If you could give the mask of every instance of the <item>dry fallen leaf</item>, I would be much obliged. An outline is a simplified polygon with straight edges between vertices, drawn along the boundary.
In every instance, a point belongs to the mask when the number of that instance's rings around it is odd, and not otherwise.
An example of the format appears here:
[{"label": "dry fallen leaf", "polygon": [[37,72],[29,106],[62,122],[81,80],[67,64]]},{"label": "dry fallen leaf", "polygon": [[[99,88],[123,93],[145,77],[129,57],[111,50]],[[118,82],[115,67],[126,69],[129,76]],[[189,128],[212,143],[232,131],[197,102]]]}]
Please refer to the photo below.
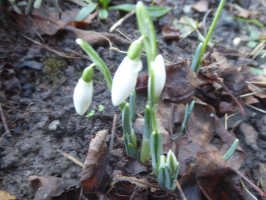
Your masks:
[{"label": "dry fallen leaf", "polygon": [[197,77],[197,76],[190,68],[186,62],[184,62],[174,65],[168,67],[166,71],[167,75],[165,86],[161,96],[162,100],[167,99],[173,101],[178,101],[186,98],[193,94],[195,90],[195,88],[199,86],[201,82]]},{"label": "dry fallen leaf", "polygon": [[[79,10],[70,10],[63,13],[61,19],[58,19],[58,13],[54,13],[47,10],[33,9],[31,15],[24,16],[16,14],[14,16],[17,21],[17,24],[22,28],[27,30],[32,36],[36,34],[36,30],[40,35],[45,34],[50,35],[54,35],[60,30],[65,30],[70,31],[74,34],[76,38],[81,38],[87,42],[91,45],[98,45],[100,46],[105,45],[109,44],[108,38],[113,44],[128,44],[129,42],[123,38],[117,35],[104,32],[100,32],[98,35],[96,31],[86,31],[70,26],[76,23],[75,19]],[[93,18],[97,15],[97,12],[94,12],[87,17],[83,22],[90,23]],[[35,31],[31,28],[34,27]]]},{"label": "dry fallen leaf", "polygon": [[201,0],[191,5],[193,9],[194,9],[199,12],[207,12],[209,8],[208,9],[208,4],[209,4],[207,0]]},{"label": "dry fallen leaf", "polygon": [[80,180],[83,187],[84,192],[87,193],[94,193],[99,186],[100,182],[101,184],[100,190],[105,190],[109,180],[110,180],[109,176],[106,173],[105,167],[106,159],[108,154],[108,150],[107,145],[105,141],[106,135],[107,137],[108,131],[105,130],[97,132],[96,136],[92,139],[88,150],[88,153],[85,159],[84,164],[82,171],[81,180]]},{"label": "dry fallen leaf", "polygon": [[61,194],[65,192],[69,189],[73,187],[79,187],[79,183],[73,180],[64,180],[64,179],[51,176],[47,176],[43,177],[39,176],[30,176],[29,179],[30,184],[34,191],[35,191],[34,200],[48,200],[52,198],[53,197],[57,197],[61,195]]},{"label": "dry fallen leaf", "polygon": [[16,197],[4,191],[1,191],[0,189],[0,199],[3,200],[15,200],[16,198]]}]

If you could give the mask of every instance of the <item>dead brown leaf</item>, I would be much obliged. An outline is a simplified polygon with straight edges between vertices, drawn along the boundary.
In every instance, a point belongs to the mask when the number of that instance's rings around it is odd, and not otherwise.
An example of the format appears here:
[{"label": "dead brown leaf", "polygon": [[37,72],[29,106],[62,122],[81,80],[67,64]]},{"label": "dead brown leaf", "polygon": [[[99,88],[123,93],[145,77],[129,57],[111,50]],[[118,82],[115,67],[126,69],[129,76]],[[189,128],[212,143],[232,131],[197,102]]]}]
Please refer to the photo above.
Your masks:
[{"label": "dead brown leaf", "polygon": [[167,75],[165,86],[161,96],[162,100],[167,99],[173,101],[178,101],[182,99],[184,99],[190,96],[194,92],[195,88],[199,86],[201,82],[197,77],[197,76],[190,68],[186,62],[184,62],[174,65],[168,67],[166,71]]},{"label": "dead brown leaf", "polygon": [[3,200],[15,200],[16,198],[16,197],[4,191],[1,191],[0,189],[0,199]]},{"label": "dead brown leaf", "polygon": [[193,9],[194,9],[199,12],[207,12],[209,8],[208,7],[209,2],[206,0],[201,0],[191,5]]},{"label": "dead brown leaf", "polygon": [[127,157],[125,162],[126,162],[125,166],[124,167],[125,170],[129,173],[133,175],[136,175],[142,172],[147,172],[148,174],[148,169],[147,165],[142,165],[144,164],[139,163],[139,159],[136,159],[132,157]]},{"label": "dead brown leaf", "polygon": [[237,96],[243,94],[244,92],[247,88],[244,77],[242,75],[234,65],[230,62],[223,56],[218,52],[213,52],[211,55],[211,56],[215,61],[213,62],[209,65],[207,66],[210,68],[217,66],[218,66],[218,69],[214,71],[215,74],[216,72],[218,76],[222,78],[224,83],[231,92],[233,95]]},{"label": "dead brown leaf", "polygon": [[[36,30],[40,35],[45,34],[50,35],[54,35],[60,30],[66,30],[72,32],[76,38],[81,38],[87,42],[91,45],[108,45],[109,43],[108,39],[115,44],[128,44],[129,42],[123,38],[122,38],[117,35],[104,32],[100,32],[98,35],[96,31],[87,31],[81,30],[71,26],[70,25],[76,24],[75,19],[79,10],[70,10],[63,13],[60,20],[58,16],[58,13],[54,13],[47,10],[33,9],[31,15],[21,16],[23,15],[14,14],[14,17],[17,21],[17,23],[21,28],[26,29],[33,37],[36,33]],[[97,12],[93,12],[95,13],[89,15],[83,22],[90,23],[97,14]],[[35,30],[31,28],[34,26]]]},{"label": "dead brown leaf", "polygon": [[177,152],[176,154],[178,162],[179,160],[180,166],[179,175],[183,176],[187,173],[193,168],[196,163],[196,160],[197,152],[206,152],[206,150],[198,145],[198,144],[194,142],[186,143],[176,141],[177,145]]},{"label": "dead brown leaf", "polygon": [[163,38],[166,40],[170,40],[168,39],[174,40],[178,40],[180,38],[181,32],[177,29],[176,29],[174,25],[169,24],[165,24],[163,27],[162,34],[163,34]]},{"label": "dead brown leaf", "polygon": [[41,176],[30,176],[29,179],[30,184],[33,189],[35,193],[34,198],[34,200],[49,200],[53,197],[57,197],[68,190],[73,187],[79,187],[79,185],[76,181],[72,180],[64,180],[64,179],[51,176],[39,177]]},{"label": "dead brown leaf", "polygon": [[252,197],[246,195],[239,181],[240,179],[235,171],[229,167],[227,163],[223,158],[218,151],[211,151],[213,152],[198,153],[197,158],[197,164],[195,167],[195,174],[198,185],[206,198],[210,200],[227,199],[252,199]]},{"label": "dead brown leaf", "polygon": [[[197,144],[203,148],[207,148],[206,147],[212,139],[215,133],[215,117],[216,113],[214,108],[212,106],[208,105],[201,105],[195,104],[195,105],[192,112],[190,117],[187,123],[188,131],[189,134],[192,140],[197,143]],[[210,149],[214,150],[217,148],[211,148],[210,146]]]},{"label": "dead brown leaf", "polygon": [[84,166],[82,170],[81,180],[80,180],[83,187],[84,192],[87,193],[94,193],[95,191],[98,187],[100,183],[102,183],[100,189],[104,191],[107,188],[105,188],[110,180],[109,176],[106,174],[106,170],[104,169],[105,165],[105,163],[108,153],[108,149],[106,144],[105,139],[108,133],[108,130],[104,130],[102,131],[97,132],[96,136],[92,139],[89,147],[87,156],[86,157],[84,162]]}]

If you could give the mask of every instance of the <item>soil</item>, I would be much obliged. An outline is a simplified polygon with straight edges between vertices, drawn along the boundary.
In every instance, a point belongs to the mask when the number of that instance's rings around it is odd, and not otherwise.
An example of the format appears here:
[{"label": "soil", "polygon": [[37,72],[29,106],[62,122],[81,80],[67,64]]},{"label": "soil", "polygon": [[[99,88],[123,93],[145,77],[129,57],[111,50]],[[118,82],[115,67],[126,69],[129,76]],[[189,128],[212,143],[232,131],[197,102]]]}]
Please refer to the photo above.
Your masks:
[{"label": "soil", "polygon": [[[0,123],[0,188],[22,200],[33,199],[34,194],[28,180],[31,175],[43,176],[50,175],[75,180],[79,182],[82,168],[64,157],[57,149],[64,151],[82,162],[86,157],[90,141],[98,131],[107,129],[110,133],[114,114],[118,114],[117,131],[118,136],[122,136],[121,125],[121,116],[119,108],[112,105],[111,100],[111,95],[102,76],[99,71],[95,69],[93,100],[88,112],[95,110],[95,114],[91,117],[80,116],[76,114],[73,104],[73,90],[84,68],[91,64],[90,60],[82,59],[69,59],[61,57],[31,42],[20,35],[21,33],[26,34],[24,30],[20,29],[7,11],[2,7],[0,14],[0,66],[2,67],[7,63],[13,66],[21,87],[20,91],[14,94],[2,89],[0,101],[5,119],[11,133],[4,135],[5,131],[3,123]],[[248,116],[244,118],[239,115],[235,116],[234,121],[240,121],[234,131],[247,155],[241,169],[249,169],[249,173],[245,174],[253,183],[258,183],[259,175],[259,163],[266,163],[266,144],[265,137],[266,115],[246,107],[248,111]],[[213,35],[213,39],[217,40],[216,50],[228,56],[228,50],[237,52],[240,48],[246,48],[245,43],[240,47],[235,47],[232,43],[233,39],[244,33],[239,29],[240,23],[233,19],[227,2]],[[158,39],[158,51],[163,54],[165,59],[174,63],[182,60],[191,59],[199,42],[195,32],[182,41]],[[66,31],[62,31],[53,36],[42,35],[42,40],[56,50],[66,52],[71,49],[79,52],[83,52],[76,43],[73,35]],[[168,15],[154,21],[158,38],[162,35],[162,26],[167,23],[174,17],[179,19],[183,14],[183,6],[192,4],[197,1],[176,1],[166,0],[166,5],[173,8]],[[94,19],[91,24],[81,27],[85,30],[108,31],[112,24],[127,13],[112,9],[109,13],[109,18],[105,20]],[[95,49],[106,63],[113,75],[125,55],[121,53],[110,50],[108,46],[100,46]],[[118,29],[134,41],[139,35],[135,16],[131,16]],[[240,127],[242,123],[247,123],[256,130],[260,135],[257,140],[258,148],[253,148],[246,143],[245,136]],[[146,93],[137,93],[137,113],[143,115],[146,98]],[[239,1],[240,6],[247,9],[258,6],[259,0],[254,1]],[[188,16],[202,21],[204,14],[193,11]],[[75,4],[64,2],[63,9],[77,7]],[[211,0],[209,8],[214,8],[218,7],[218,1]],[[234,64],[238,61],[238,57],[231,56],[227,58]],[[210,25],[213,14],[209,14],[206,23]],[[121,50],[127,50],[127,45],[117,46]],[[98,110],[99,105],[105,106],[103,111]],[[258,64],[265,62],[265,60],[257,59]],[[37,36],[31,39],[41,41]],[[132,0],[128,0],[127,3],[136,3]],[[115,141],[116,149],[120,144]],[[256,106],[263,107],[263,103]],[[105,141],[109,142],[110,136]],[[228,127],[233,128],[234,124]]]}]

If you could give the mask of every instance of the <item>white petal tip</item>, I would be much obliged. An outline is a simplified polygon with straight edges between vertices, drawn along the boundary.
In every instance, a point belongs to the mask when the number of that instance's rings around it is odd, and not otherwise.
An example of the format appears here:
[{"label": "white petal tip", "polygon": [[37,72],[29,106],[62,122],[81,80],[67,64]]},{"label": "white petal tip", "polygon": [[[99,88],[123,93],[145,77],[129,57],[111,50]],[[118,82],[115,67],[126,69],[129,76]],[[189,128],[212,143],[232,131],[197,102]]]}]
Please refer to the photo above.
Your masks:
[{"label": "white petal tip", "polygon": [[77,40],[76,38],[76,43],[80,45],[81,45],[82,42],[80,38],[78,38]]}]

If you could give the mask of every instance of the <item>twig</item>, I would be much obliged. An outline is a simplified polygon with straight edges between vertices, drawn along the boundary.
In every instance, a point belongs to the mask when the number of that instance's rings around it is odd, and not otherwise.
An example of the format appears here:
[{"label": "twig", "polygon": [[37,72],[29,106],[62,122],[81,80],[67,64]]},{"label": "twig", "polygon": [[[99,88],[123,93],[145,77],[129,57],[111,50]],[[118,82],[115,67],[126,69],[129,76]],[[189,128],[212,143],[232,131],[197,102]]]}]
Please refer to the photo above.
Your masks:
[{"label": "twig", "polygon": [[[11,136],[9,129],[6,122],[5,117],[3,112],[1,102],[0,105],[0,111],[1,117],[5,131],[5,134],[3,135],[7,135],[6,134],[10,136]],[[2,137],[3,137],[2,135],[1,139],[2,141]]]},{"label": "twig", "polygon": [[84,164],[72,156],[66,153],[59,149],[56,150],[63,155],[65,157],[72,161],[78,165],[82,167],[84,166]]},{"label": "twig", "polygon": [[40,42],[34,40],[20,33],[19,33],[21,36],[27,39],[36,44],[41,46],[46,49],[58,55],[59,56],[66,58],[76,59],[80,59],[80,57],[78,57],[68,56],[63,53],[53,49],[45,45],[40,43]]},{"label": "twig", "polygon": [[254,106],[248,104],[244,102],[245,105],[254,109],[265,114],[266,114],[266,111],[265,111]]},{"label": "twig", "polygon": [[207,33],[206,24],[206,19],[208,15],[212,12],[212,9],[209,9],[206,13],[203,18],[203,22],[204,32],[204,37],[206,38]]},{"label": "twig", "polygon": [[213,73],[216,75],[217,79],[217,80],[229,94],[233,99],[239,107],[243,116],[246,116],[246,114],[242,106],[232,93],[230,91],[224,83],[220,80],[221,78],[220,79],[216,73]]},{"label": "twig", "polygon": [[241,98],[253,95],[253,94],[262,93],[259,91],[255,92],[249,93],[242,95],[238,96]]},{"label": "twig", "polygon": [[117,119],[117,114],[114,114],[113,123],[112,128],[111,139],[109,148],[109,152],[111,152],[113,150],[113,146],[115,134],[115,131]]},{"label": "twig", "polygon": [[180,193],[181,200],[186,200],[186,198],[179,183],[180,182],[176,181],[176,185]]},{"label": "twig", "polygon": [[136,13],[136,10],[134,10],[128,13],[123,17],[116,22],[109,30],[109,32],[112,32],[119,26],[127,19]]},{"label": "twig", "polygon": [[266,198],[266,196],[264,192],[253,183],[247,178],[239,172],[240,171],[235,170],[236,173],[248,183],[257,191],[258,191],[262,198]]},{"label": "twig", "polygon": [[228,117],[228,113],[226,113],[224,119],[225,117],[225,126],[224,124],[226,131],[227,129],[227,125]]},{"label": "twig", "polygon": [[245,187],[245,186],[241,179],[240,178],[240,182],[246,191],[256,200],[258,199]]}]

